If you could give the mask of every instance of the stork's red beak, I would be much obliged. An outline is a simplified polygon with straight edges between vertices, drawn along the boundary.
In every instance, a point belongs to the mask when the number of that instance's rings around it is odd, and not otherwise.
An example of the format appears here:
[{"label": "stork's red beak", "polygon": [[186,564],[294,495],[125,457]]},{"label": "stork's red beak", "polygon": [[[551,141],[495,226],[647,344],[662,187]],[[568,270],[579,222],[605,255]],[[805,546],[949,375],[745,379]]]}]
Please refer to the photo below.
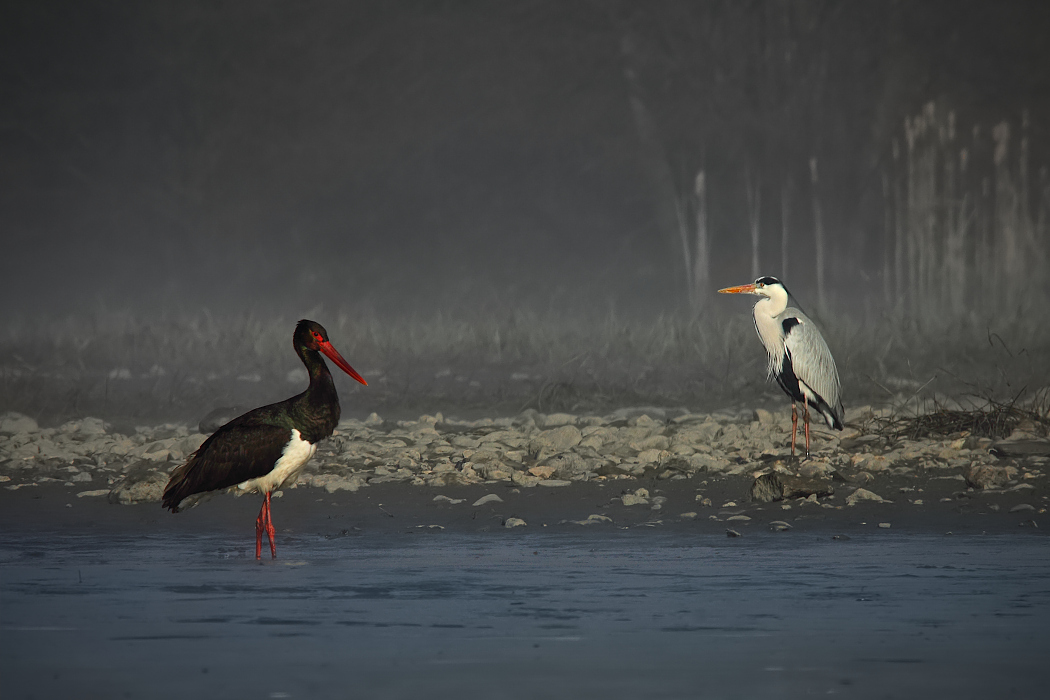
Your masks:
[{"label": "stork's red beak", "polygon": [[318,349],[341,369],[353,378],[362,384],[367,386],[367,383],[363,377],[351,367],[347,361],[339,354],[329,341],[322,341],[318,343]]},{"label": "stork's red beak", "polygon": [[746,293],[753,293],[757,287],[753,282],[748,284],[733,287],[729,287],[718,290],[721,293],[733,294]]}]

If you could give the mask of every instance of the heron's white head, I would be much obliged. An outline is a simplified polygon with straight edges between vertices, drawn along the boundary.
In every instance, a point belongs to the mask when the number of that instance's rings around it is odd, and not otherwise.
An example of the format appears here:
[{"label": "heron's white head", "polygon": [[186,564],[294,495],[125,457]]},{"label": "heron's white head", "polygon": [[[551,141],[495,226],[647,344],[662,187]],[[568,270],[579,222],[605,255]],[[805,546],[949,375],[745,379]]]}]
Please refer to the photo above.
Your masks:
[{"label": "heron's white head", "polygon": [[777,316],[787,308],[789,295],[783,284],[774,277],[767,276],[758,278],[754,283],[721,289],[719,293],[736,294],[749,294],[761,297],[755,305],[753,311],[756,330],[762,343],[767,351],[768,361],[767,369],[770,377],[778,374],[782,370],[785,346],[784,347],[784,327],[777,321]]}]

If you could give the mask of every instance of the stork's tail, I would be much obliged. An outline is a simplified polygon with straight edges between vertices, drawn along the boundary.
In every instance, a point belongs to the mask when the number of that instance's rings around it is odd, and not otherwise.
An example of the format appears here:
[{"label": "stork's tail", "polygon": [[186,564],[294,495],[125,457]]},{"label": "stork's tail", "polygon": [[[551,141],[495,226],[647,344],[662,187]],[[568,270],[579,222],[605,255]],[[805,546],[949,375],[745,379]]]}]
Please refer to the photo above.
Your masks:
[{"label": "stork's tail", "polygon": [[188,481],[187,475],[193,460],[191,460],[172,471],[169,481],[164,490],[162,501],[162,507],[169,509],[172,513],[176,513],[180,511],[179,504],[187,497],[193,493],[192,488]]}]

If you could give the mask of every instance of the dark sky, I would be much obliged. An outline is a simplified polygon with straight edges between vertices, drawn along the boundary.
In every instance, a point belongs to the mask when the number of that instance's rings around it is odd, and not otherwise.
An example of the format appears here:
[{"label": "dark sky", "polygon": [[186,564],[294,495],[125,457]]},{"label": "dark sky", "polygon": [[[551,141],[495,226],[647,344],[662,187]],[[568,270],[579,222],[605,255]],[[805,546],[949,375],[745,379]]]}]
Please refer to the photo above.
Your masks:
[{"label": "dark sky", "polygon": [[[839,279],[853,279],[854,249],[875,249],[882,216],[871,214],[879,164],[904,117],[934,99],[975,120],[1017,118],[1022,108],[1031,109],[1033,142],[1042,134],[1046,100],[1048,11],[1040,3],[936,2],[690,3],[571,1],[493,2],[53,2],[4,2],[0,18],[0,230],[5,241],[0,280],[6,311],[70,313],[92,308],[299,311],[315,307],[407,312],[465,308],[674,308],[682,303],[680,261],[632,110],[631,94],[645,98],[672,164],[700,158],[710,170],[716,282],[744,282],[751,276],[740,165],[748,158],[760,172],[804,172],[810,150],[828,164],[827,217]],[[696,26],[722,32],[720,50],[674,43],[675,30]],[[795,57],[771,77],[757,75],[753,66],[780,66],[773,50],[794,45]],[[812,276],[812,246],[799,242],[797,275]],[[635,66],[624,51],[626,38],[638,49]]]}]

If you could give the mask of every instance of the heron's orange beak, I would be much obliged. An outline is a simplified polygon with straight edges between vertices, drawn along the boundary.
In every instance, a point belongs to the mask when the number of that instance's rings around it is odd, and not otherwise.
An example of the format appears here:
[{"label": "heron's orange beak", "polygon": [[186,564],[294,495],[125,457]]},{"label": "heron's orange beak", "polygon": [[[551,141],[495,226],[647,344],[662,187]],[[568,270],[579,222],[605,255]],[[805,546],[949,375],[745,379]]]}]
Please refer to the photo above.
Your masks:
[{"label": "heron's orange beak", "polygon": [[756,287],[754,283],[748,284],[720,289],[719,293],[733,294],[746,293],[755,293]]}]

